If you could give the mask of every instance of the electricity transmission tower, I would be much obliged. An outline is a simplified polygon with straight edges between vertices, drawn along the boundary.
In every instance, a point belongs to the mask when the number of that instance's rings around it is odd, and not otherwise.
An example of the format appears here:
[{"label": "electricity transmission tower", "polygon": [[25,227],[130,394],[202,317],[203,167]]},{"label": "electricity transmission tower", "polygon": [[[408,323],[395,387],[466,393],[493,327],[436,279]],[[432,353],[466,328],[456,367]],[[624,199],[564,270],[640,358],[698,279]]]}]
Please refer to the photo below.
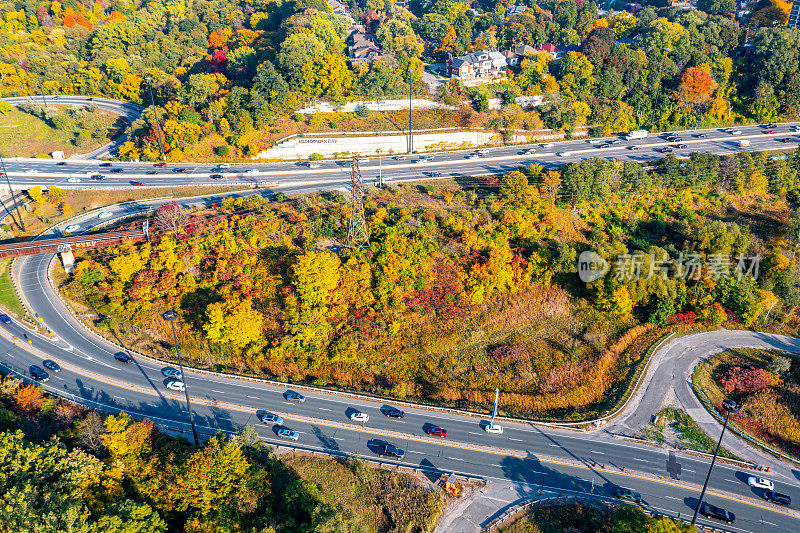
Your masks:
[{"label": "electricity transmission tower", "polygon": [[353,157],[351,165],[351,194],[352,198],[350,220],[347,242],[347,247],[364,249],[368,247],[369,243],[366,228],[363,199],[364,192],[363,187],[363,181],[359,166],[358,155]]}]

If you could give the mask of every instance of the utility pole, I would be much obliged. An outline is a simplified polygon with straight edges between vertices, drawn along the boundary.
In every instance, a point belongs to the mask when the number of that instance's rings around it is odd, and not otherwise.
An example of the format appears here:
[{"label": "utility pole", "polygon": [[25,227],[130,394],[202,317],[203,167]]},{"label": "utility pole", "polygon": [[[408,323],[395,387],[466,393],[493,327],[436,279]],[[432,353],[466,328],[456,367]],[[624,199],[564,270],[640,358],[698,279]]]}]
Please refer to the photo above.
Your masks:
[{"label": "utility pole", "polygon": [[191,406],[187,383],[185,377],[178,345],[174,321],[178,316],[177,312],[173,310],[169,310],[162,314],[162,318],[171,324],[173,335],[176,353],[178,356],[181,375],[181,380],[184,384],[184,389],[190,421],[192,429],[195,445],[199,445],[199,441],[193,416],[193,412]]},{"label": "utility pole", "polygon": [[499,393],[499,388],[496,388],[495,395],[494,405],[490,422],[489,426],[491,426],[495,425],[493,423],[495,418],[497,414],[498,407]]},{"label": "utility pole", "polygon": [[158,134],[161,153],[163,162],[167,160],[165,155],[161,129],[159,123],[154,102],[154,98],[152,88],[152,77],[146,77],[145,79],[148,83],[149,90],[151,97],[151,103],[153,110],[154,118],[156,125]]},{"label": "utility pole", "polygon": [[410,77],[409,78],[409,120],[408,127],[409,133],[408,150],[409,156],[413,151],[413,143],[412,120],[412,98],[411,100],[412,92],[412,87]]},{"label": "utility pole", "polygon": [[739,406],[734,400],[727,399],[722,402],[723,408],[727,411],[721,434],[710,464],[707,475],[691,521],[691,525],[694,526],[700,508],[705,494],[712,470],[716,460],[721,443],[723,437],[728,424],[729,417],[731,413],[739,410]]},{"label": "utility pole", "polygon": [[2,167],[2,172],[6,180],[8,187],[10,195],[11,194],[14,204],[18,219],[18,223],[21,228],[23,232],[26,231],[24,223],[20,214],[18,204],[15,193],[11,187],[10,182],[4,163],[2,156],[0,156],[0,167]]},{"label": "utility pole", "polygon": [[354,248],[364,249],[369,247],[369,241],[367,236],[363,201],[363,180],[360,171],[358,159],[358,155],[354,155],[351,165],[351,208],[350,221],[347,242],[347,247]]}]

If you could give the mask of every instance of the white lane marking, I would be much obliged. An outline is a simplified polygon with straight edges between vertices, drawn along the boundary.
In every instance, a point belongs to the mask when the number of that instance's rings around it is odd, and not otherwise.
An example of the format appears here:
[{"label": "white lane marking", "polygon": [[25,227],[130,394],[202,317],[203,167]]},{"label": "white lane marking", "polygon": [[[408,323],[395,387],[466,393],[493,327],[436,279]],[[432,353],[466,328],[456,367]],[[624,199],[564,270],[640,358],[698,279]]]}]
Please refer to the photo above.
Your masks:
[{"label": "white lane marking", "polygon": [[670,496],[665,496],[665,498],[671,499],[674,500],[679,501],[683,498],[681,498]]},{"label": "white lane marking", "polygon": [[463,462],[464,460],[460,458],[452,457],[445,457],[448,459],[456,461],[461,461]]},{"label": "white lane marking", "polygon": [[427,453],[423,452],[411,450],[408,450],[407,453],[420,454],[424,455]]},{"label": "white lane marking", "polygon": [[650,463],[650,461],[645,459],[637,458],[632,458],[630,459],[642,462]]},{"label": "white lane marking", "polygon": [[738,481],[729,479],[727,478],[726,478],[723,480],[728,481],[734,483],[738,483]]},{"label": "white lane marking", "polygon": [[467,432],[472,435],[476,435],[480,436],[481,435],[480,433],[472,432]]},{"label": "white lane marking", "polygon": [[549,446],[556,447],[560,447],[561,445],[559,444],[549,443]]},{"label": "white lane marking", "polygon": [[776,526],[778,525],[773,523],[762,519],[761,522],[765,524],[767,524],[772,526]]},{"label": "white lane marking", "polygon": [[119,396],[115,395],[112,397],[118,399],[122,400],[126,400],[126,398]]},{"label": "white lane marking", "polygon": [[601,455],[605,455],[605,452],[593,450],[589,450],[589,453],[599,454]]},{"label": "white lane marking", "polygon": [[326,411],[330,412],[331,410],[331,409],[320,407],[318,407],[319,410]]},{"label": "white lane marking", "polygon": [[258,399],[260,398],[253,396],[248,396],[250,395],[246,396],[247,398],[254,399]]},{"label": "white lane marking", "polygon": [[509,440],[513,441],[522,442],[522,439],[518,439],[509,437]]},{"label": "white lane marking", "polygon": [[693,470],[684,468],[683,470],[687,472],[693,472],[694,474],[695,470]]}]

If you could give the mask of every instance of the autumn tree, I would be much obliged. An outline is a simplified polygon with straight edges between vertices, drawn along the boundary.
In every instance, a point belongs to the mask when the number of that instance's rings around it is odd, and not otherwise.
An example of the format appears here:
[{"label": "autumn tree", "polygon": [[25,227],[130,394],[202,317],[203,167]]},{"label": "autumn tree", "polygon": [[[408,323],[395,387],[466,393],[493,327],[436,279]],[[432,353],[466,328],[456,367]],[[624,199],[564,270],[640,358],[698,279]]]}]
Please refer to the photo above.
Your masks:
[{"label": "autumn tree", "polygon": [[331,292],[338,284],[340,277],[339,267],[340,263],[337,256],[329,252],[316,252],[312,251],[299,256],[294,267],[294,284],[303,304],[307,307],[323,306],[327,304]]},{"label": "autumn tree", "polygon": [[14,394],[14,400],[16,408],[23,414],[28,415],[32,415],[38,412],[43,406],[45,401],[44,396],[40,388],[33,385],[23,385],[16,390]]},{"label": "autumn tree", "polygon": [[540,188],[542,194],[551,199],[551,205],[554,205],[556,197],[560,188],[561,182],[561,176],[559,172],[555,170],[549,170],[543,173]]},{"label": "autumn tree", "polygon": [[160,205],[156,213],[155,220],[155,226],[167,233],[179,234],[186,226],[189,219],[188,215],[181,205],[174,201]]},{"label": "autumn tree", "polygon": [[700,67],[689,67],[683,72],[677,94],[679,101],[686,105],[697,105],[706,103],[713,92],[718,86],[708,70]]}]

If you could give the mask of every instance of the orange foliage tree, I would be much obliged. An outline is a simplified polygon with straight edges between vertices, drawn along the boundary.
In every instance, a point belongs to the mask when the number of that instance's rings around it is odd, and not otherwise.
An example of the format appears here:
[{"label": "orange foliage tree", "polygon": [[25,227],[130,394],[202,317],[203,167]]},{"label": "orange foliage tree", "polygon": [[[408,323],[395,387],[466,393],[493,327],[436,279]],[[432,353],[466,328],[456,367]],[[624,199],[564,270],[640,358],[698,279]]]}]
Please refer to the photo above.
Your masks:
[{"label": "orange foliage tree", "polygon": [[32,385],[25,385],[20,387],[15,391],[14,396],[15,405],[22,414],[31,415],[36,413],[41,409],[44,404],[44,397],[40,388]]},{"label": "orange foliage tree", "polygon": [[678,98],[682,103],[696,105],[705,103],[709,100],[711,95],[718,85],[709,72],[700,67],[689,67],[683,73],[678,91]]}]

